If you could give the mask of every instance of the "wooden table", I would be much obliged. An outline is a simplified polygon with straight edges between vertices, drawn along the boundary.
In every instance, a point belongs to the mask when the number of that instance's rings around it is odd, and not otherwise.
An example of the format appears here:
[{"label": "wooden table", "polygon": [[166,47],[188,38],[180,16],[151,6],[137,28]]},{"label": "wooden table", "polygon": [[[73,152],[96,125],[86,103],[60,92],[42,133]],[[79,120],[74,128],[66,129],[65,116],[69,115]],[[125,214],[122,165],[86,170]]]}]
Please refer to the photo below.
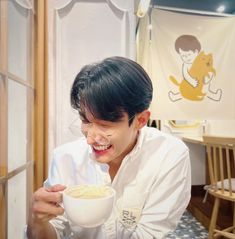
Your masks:
[{"label": "wooden table", "polygon": [[183,135],[182,140],[187,143],[191,143],[204,145],[203,142],[203,137],[201,136],[197,136]]}]

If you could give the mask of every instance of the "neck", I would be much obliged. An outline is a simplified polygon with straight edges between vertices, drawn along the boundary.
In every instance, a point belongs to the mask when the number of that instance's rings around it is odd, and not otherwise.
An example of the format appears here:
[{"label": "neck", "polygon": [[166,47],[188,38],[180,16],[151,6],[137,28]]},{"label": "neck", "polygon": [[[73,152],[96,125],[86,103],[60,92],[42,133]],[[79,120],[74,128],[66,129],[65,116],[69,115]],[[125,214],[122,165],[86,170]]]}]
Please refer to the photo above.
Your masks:
[{"label": "neck", "polygon": [[130,153],[133,149],[137,142],[138,137],[139,133],[137,133],[135,140],[131,143],[125,152],[124,152],[117,158],[108,163],[109,167],[109,172],[112,182],[119,169],[122,163],[122,162],[126,155]]},{"label": "neck", "polygon": [[112,182],[119,169],[122,161],[118,163],[116,163],[110,162],[109,165],[109,174],[111,178]]}]

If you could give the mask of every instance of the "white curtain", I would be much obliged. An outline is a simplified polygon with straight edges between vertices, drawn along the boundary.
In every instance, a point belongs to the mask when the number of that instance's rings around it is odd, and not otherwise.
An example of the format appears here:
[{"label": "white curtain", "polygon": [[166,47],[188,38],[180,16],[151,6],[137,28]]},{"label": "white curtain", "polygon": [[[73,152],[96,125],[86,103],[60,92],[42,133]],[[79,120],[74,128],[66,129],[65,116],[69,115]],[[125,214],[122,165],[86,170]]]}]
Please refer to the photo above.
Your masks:
[{"label": "white curtain", "polygon": [[[138,31],[137,58],[138,62],[147,70],[152,79],[154,87],[154,98],[151,106],[152,118],[163,119],[235,119],[235,77],[235,69],[234,65],[235,59],[235,16],[224,17],[220,16],[208,16],[195,14],[181,13],[157,9],[153,9],[151,16],[147,16],[141,20]],[[176,39],[183,35],[189,35],[193,36],[199,41],[201,48],[198,52],[198,56],[188,69],[190,76],[198,82],[202,81],[197,86],[191,87],[184,79],[183,63],[182,56],[176,51],[175,46]],[[171,75],[177,80],[178,86],[170,80]],[[188,53],[185,50],[184,54]],[[207,66],[210,62],[210,67]]]},{"label": "white curtain", "polygon": [[49,30],[49,119],[49,158],[51,159],[52,150],[57,146],[76,139],[81,134],[80,127],[80,121],[77,112],[72,110],[70,104],[70,91],[74,78],[82,67],[86,64],[92,63],[114,55],[124,56],[135,59],[135,27],[134,0],[101,0],[97,1],[91,0],[48,0]]}]

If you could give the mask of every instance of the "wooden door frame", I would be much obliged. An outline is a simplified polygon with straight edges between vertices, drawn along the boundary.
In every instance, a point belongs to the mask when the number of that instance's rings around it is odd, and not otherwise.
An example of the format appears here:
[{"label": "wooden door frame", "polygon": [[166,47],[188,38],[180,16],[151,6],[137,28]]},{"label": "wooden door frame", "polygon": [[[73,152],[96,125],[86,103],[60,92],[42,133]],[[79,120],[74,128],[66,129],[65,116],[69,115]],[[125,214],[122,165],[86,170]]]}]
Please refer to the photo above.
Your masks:
[{"label": "wooden door frame", "polygon": [[0,121],[0,159],[1,157],[0,166],[0,222],[6,222],[0,224],[0,239],[5,239],[7,236],[7,222],[6,224],[7,216],[7,193],[6,182],[5,177],[7,173],[7,139],[8,141],[7,134],[7,117],[8,113],[7,108],[7,79],[5,78],[8,60],[7,59],[7,36],[6,32],[7,12],[7,1],[0,1],[1,20],[0,21],[0,47],[1,51],[0,64],[0,103],[0,116],[1,114]]},{"label": "wooden door frame", "polygon": [[41,187],[46,177],[47,173],[47,167],[48,155],[47,151],[48,139],[48,86],[48,71],[47,36],[47,0],[36,1],[36,13],[37,23],[35,27],[36,33],[36,43],[37,47],[35,53],[35,87],[36,91],[35,100],[35,111],[34,118],[35,116],[34,127],[34,139],[35,145],[34,156],[35,160],[34,175],[35,173],[34,182],[34,189]]},{"label": "wooden door frame", "polygon": [[[47,91],[47,68],[48,59],[47,61],[47,0],[41,0],[39,1],[35,1],[34,28],[33,40],[34,54],[33,78],[35,83],[25,82],[21,81],[13,76],[14,80],[30,88],[31,88],[33,97],[32,99],[33,109],[32,115],[28,117],[34,120],[29,122],[32,133],[32,142],[29,143],[33,149],[33,153],[29,149],[28,162],[23,166],[27,171],[27,178],[32,179],[27,181],[27,208],[30,203],[30,199],[32,195],[32,188],[36,189],[41,186],[46,177],[47,167],[47,145],[48,141],[47,118],[48,114],[47,99],[48,98]],[[8,227],[7,222],[8,218],[7,213],[7,181],[19,171],[17,170],[8,175],[7,165],[8,151],[8,141],[7,137],[8,133],[8,108],[7,104],[8,98],[7,88],[8,76],[12,77],[7,71],[8,58],[7,37],[7,1],[0,1],[0,9],[1,13],[0,30],[1,31],[0,38],[1,57],[0,62],[0,116],[0,131],[1,135],[0,140],[0,155],[1,159],[0,164],[0,219],[0,239],[6,239]],[[29,182],[32,181],[33,185]]]}]

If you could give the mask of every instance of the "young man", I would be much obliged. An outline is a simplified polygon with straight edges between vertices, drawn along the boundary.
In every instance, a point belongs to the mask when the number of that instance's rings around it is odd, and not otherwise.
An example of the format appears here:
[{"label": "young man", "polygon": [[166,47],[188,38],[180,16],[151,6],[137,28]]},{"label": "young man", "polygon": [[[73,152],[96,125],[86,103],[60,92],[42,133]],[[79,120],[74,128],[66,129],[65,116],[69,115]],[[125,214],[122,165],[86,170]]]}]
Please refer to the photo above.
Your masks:
[{"label": "young man", "polygon": [[[86,66],[79,72],[73,84],[71,92],[71,101],[73,108],[77,109],[82,122],[81,128],[85,137],[81,138],[74,142],[59,147],[55,150],[48,177],[44,186],[36,191],[33,196],[32,217],[28,225],[27,235],[31,239],[75,238],[86,239],[124,239],[128,238],[137,239],[164,238],[168,232],[175,228],[189,201],[191,184],[190,165],[188,149],[180,140],[152,128],[145,127],[150,115],[148,108],[152,99],[152,82],[142,67],[133,61],[122,57],[110,57],[99,63]],[[112,215],[104,225],[94,228],[83,228],[68,221],[60,204],[62,201],[61,192],[67,186],[77,184],[111,184],[116,191],[116,199]]]}]

